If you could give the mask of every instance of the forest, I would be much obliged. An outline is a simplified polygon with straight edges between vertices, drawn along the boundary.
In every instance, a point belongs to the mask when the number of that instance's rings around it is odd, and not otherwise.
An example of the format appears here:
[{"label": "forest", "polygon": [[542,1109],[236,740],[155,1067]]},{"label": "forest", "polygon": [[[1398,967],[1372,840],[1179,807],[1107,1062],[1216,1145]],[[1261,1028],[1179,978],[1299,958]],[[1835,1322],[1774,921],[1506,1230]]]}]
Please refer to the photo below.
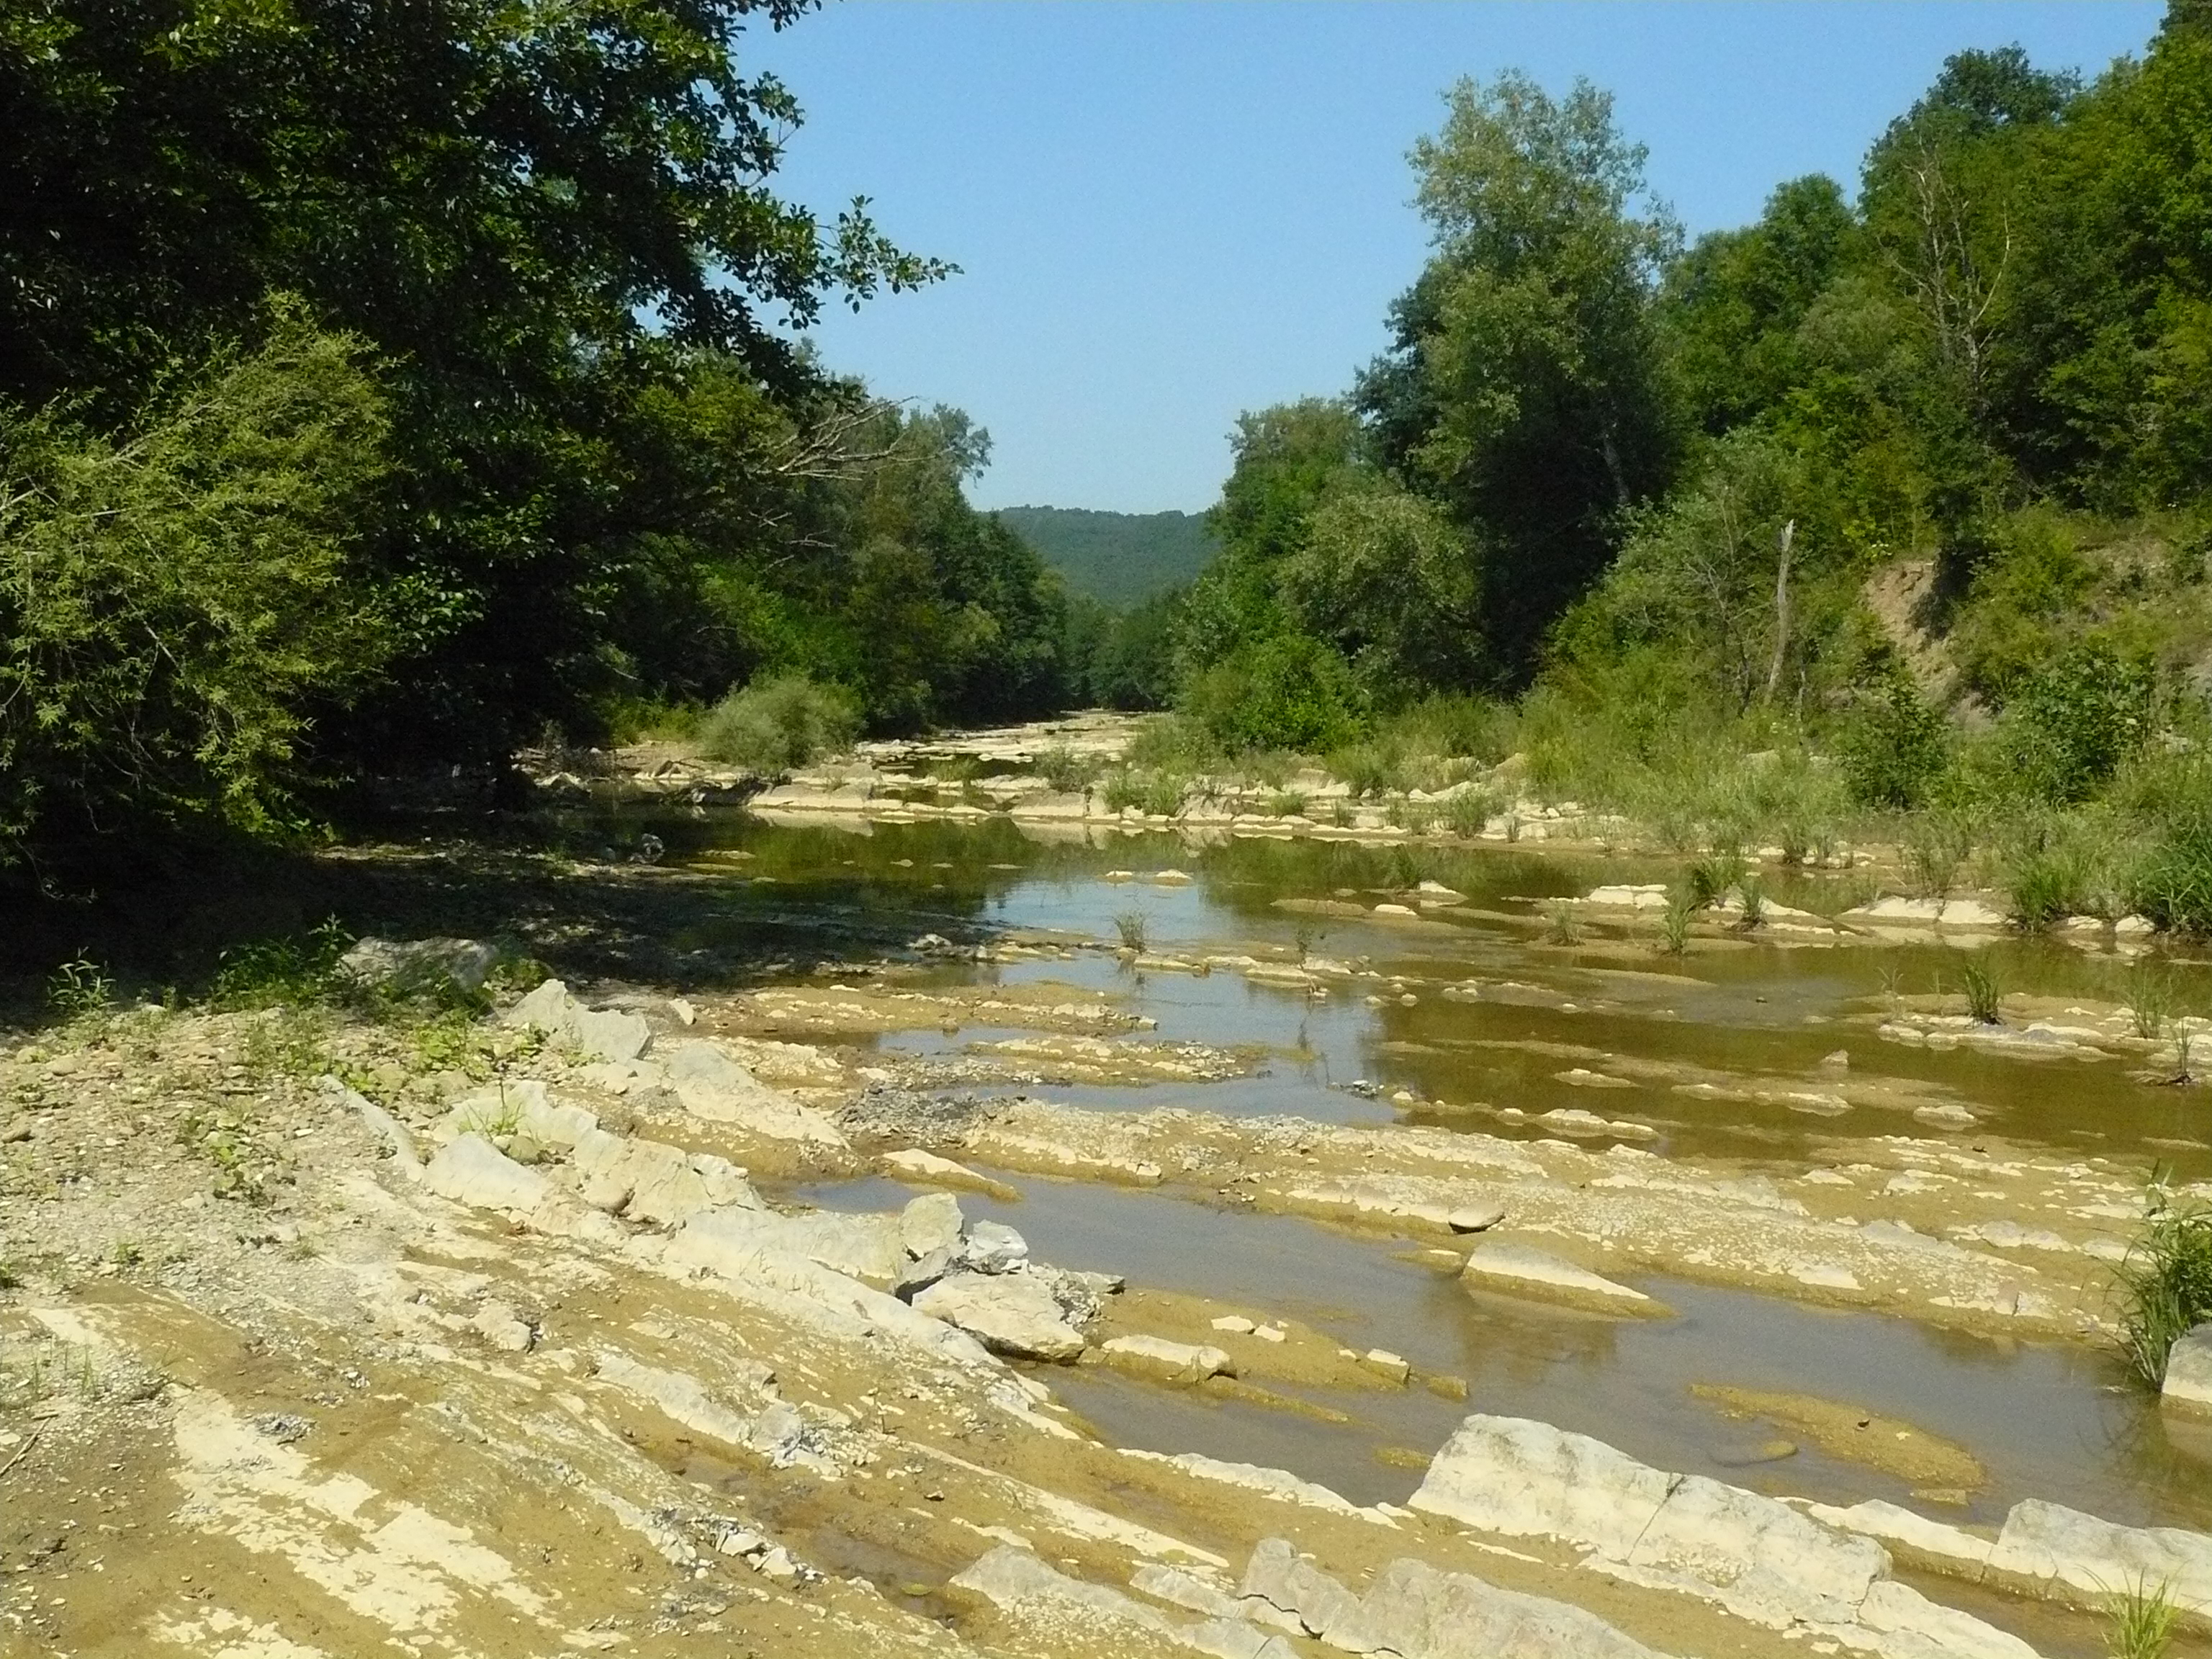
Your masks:
[{"label": "forest", "polygon": [[821,309],[957,278],[957,258],[894,246],[859,199],[830,222],[779,198],[771,182],[800,108],[775,77],[745,72],[747,31],[804,25],[802,0],[627,0],[586,12],[465,0],[435,9],[0,0],[0,867],[35,870],[65,849],[210,832],[291,836],[339,814],[364,779],[433,768],[495,769],[521,744],[597,742],[690,720],[749,686],[817,690],[842,729],[894,732],[1028,717],[1091,702],[1176,709],[1153,747],[1161,769],[1252,751],[1322,754],[1388,787],[1436,759],[1521,760],[1539,788],[1666,819],[1681,839],[1818,841],[1855,814],[1902,813],[1937,841],[2014,833],[2055,883],[2121,879],[2083,849],[2125,842],[2212,889],[2212,774],[2199,777],[2212,664],[2212,4],[2176,0],[2147,52],[2086,80],[2006,50],[1962,52],[1871,147],[1854,188],[1821,176],[1778,183],[1757,223],[1686,241],[1599,88],[1462,81],[1409,158],[1432,252],[1389,313],[1392,347],[1337,392],[1242,416],[1200,575],[1117,613],[1070,592],[1015,526],[969,504],[990,439],[962,411],[888,403],[802,343]]}]

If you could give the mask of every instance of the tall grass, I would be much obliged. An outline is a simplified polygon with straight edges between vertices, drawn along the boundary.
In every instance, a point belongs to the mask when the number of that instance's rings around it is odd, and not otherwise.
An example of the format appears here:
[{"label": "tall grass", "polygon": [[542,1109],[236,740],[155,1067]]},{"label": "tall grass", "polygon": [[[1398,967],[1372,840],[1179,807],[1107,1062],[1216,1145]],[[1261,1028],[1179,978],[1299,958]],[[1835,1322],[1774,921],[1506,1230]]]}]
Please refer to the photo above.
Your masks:
[{"label": "tall grass", "polygon": [[1691,933],[1692,921],[1699,907],[1691,889],[1686,885],[1675,887],[1668,895],[1667,903],[1659,918],[1660,949],[1666,954],[1680,956],[1686,951]]},{"label": "tall grass", "polygon": [[2161,1036],[2174,1009],[2176,987],[2170,969],[2140,957],[2130,968],[2126,976],[2125,998],[2135,1036],[2144,1040],[2154,1040]]},{"label": "tall grass", "polygon": [[2160,1192],[2118,1275],[2121,1297],[2121,1346],[2124,1356],[2142,1381],[2154,1389],[2163,1386],[2168,1358],[2175,1341],[2212,1316],[2212,1206],[2174,1204]]},{"label": "tall grass", "polygon": [[1962,988],[1970,1017],[1978,1022],[1988,1025],[2000,1023],[2003,987],[2000,972],[1986,949],[1966,955],[1960,965]]},{"label": "tall grass", "polygon": [[1146,948],[1149,930],[1148,919],[1144,913],[1132,911],[1115,915],[1114,923],[1121,947],[1125,951],[1141,954]]},{"label": "tall grass", "polygon": [[2170,1581],[2151,1585],[2147,1577],[2139,1577],[2132,1586],[2110,1593],[2105,1599],[2105,1618],[2108,1632],[2107,1652],[2111,1659],[2166,1659],[2181,1611],[2172,1597]]},{"label": "tall grass", "polygon": [[1034,760],[1034,771],[1056,793],[1071,793],[1086,792],[1103,769],[1097,758],[1079,755],[1064,744],[1055,744],[1041,750]]}]

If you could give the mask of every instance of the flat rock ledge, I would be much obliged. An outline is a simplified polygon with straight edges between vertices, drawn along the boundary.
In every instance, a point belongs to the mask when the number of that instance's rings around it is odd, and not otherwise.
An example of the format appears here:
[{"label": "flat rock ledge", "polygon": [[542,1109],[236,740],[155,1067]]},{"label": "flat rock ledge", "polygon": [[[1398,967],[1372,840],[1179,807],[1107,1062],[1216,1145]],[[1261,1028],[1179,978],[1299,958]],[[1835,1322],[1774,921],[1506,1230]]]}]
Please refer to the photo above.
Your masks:
[{"label": "flat rock ledge", "polygon": [[1673,1474],[1643,1464],[1606,1443],[1528,1419],[1469,1416],[1433,1461],[1411,1506],[1492,1534],[1555,1539],[1586,1552],[1583,1564],[1626,1581],[1698,1595],[1756,1624],[1830,1640],[1890,1659],[2034,1659],[2033,1650],[2008,1633],[1930,1600],[1893,1577],[1890,1555],[1875,1539],[1827,1524],[1785,1503],[1701,1476]]},{"label": "flat rock ledge", "polygon": [[1597,1311],[1666,1317],[1672,1310],[1646,1294],[1529,1246],[1501,1238],[1480,1242],[1471,1250],[1462,1273],[1462,1282],[1470,1289],[1535,1297]]}]

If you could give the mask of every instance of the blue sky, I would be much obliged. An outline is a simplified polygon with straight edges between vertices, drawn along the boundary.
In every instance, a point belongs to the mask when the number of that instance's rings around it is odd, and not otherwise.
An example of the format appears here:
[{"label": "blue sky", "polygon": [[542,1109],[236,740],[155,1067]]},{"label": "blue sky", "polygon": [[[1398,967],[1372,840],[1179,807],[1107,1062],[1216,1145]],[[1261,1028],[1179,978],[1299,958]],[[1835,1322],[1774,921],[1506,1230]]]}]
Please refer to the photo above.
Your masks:
[{"label": "blue sky", "polygon": [[1746,222],[1780,179],[1820,170],[1853,185],[1867,144],[1929,84],[1950,52],[2020,42],[2040,65],[2096,70],[2148,41],[2164,8],[2135,0],[1996,3],[1991,0],[1644,0],[1397,3],[1395,0],[844,0],[777,34],[749,33],[743,64],[776,70],[807,111],[778,178],[783,194],[828,213],[862,192],[896,240],[964,268],[940,287],[828,314],[814,335],[829,362],[889,395],[962,406],[994,434],[994,464],[972,495],[985,507],[1027,503],[1143,511],[1204,508],[1218,494],[1237,413],[1302,395],[1336,392],[1384,343],[1383,310],[1419,270],[1426,247],[1404,154],[1440,118],[1440,92],[1459,76],[1522,68],[1556,91],[1581,74],[1613,92],[1622,130],[1650,147],[1649,182],[1693,233]]}]

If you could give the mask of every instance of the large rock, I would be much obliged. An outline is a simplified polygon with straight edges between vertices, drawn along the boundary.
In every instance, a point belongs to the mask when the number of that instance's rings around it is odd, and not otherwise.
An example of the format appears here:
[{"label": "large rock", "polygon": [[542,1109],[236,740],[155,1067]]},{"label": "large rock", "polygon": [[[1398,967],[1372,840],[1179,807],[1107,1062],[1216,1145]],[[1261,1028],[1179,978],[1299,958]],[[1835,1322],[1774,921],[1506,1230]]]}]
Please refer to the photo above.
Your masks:
[{"label": "large rock", "polygon": [[2178,1528],[2125,1527],[2048,1502],[2026,1499],[2011,1510],[1989,1559],[1991,1571],[2062,1586],[2087,1597],[2101,1599],[2115,1590],[2139,1583],[2167,1586],[2174,1601],[2186,1607],[2212,1608],[2212,1536]]},{"label": "large rock", "polygon": [[939,1252],[950,1253],[959,1248],[965,1220],[957,1199],[946,1193],[926,1194],[911,1200],[900,1213],[899,1225],[902,1245],[909,1256],[921,1261]]},{"label": "large rock", "polygon": [[740,1170],[719,1156],[693,1153],[657,1141],[614,1135],[593,1127],[575,1142],[573,1157],[582,1200],[595,1208],[621,1214],[630,1219],[661,1224],[675,1224],[702,1211],[726,1205],[759,1212],[763,1204]]},{"label": "large rock", "polygon": [[584,1108],[555,1102],[541,1079],[507,1079],[472,1092],[454,1103],[435,1133],[442,1139],[462,1133],[476,1133],[488,1139],[511,1138],[544,1152],[570,1152],[581,1136],[598,1128],[598,1116]]},{"label": "large rock", "polygon": [[340,957],[337,965],[340,974],[365,988],[388,990],[401,995],[440,992],[450,987],[471,996],[481,990],[499,954],[492,945],[466,939],[432,938],[398,942],[370,936],[359,940]]},{"label": "large rock", "polygon": [[554,1194],[547,1176],[507,1157],[478,1133],[464,1133],[453,1140],[432,1158],[424,1171],[424,1181],[432,1191],[455,1202],[472,1206],[526,1213],[540,1209]]},{"label": "large rock", "polygon": [[2168,1356],[2162,1394],[2166,1401],[2199,1410],[2212,1411],[2212,1322],[2197,1326],[2177,1341]]},{"label": "large rock", "polygon": [[1102,1345],[1101,1352],[1109,1363],[1118,1368],[1176,1383],[1198,1383],[1217,1375],[1235,1376],[1237,1366],[1230,1355],[1218,1346],[1185,1344],[1147,1334],[1129,1334],[1113,1337]]},{"label": "large rock", "polygon": [[1443,1572],[1416,1559],[1391,1561],[1361,1598],[1299,1558],[1285,1540],[1270,1538],[1257,1545],[1240,1588],[1249,1607],[1347,1654],[1395,1656],[1395,1659],[1660,1659],[1655,1653],[1592,1614],[1567,1604],[1499,1589],[1471,1574]]},{"label": "large rock", "polygon": [[643,1018],[635,1014],[589,1009],[573,997],[563,981],[549,978],[516,1004],[504,1017],[507,1024],[536,1028],[593,1059],[609,1062],[632,1061],[642,1056],[652,1043],[652,1034]]},{"label": "large rock", "polygon": [[906,1267],[906,1256],[900,1242],[899,1217],[896,1214],[814,1212],[787,1216],[760,1209],[726,1209],[692,1217],[685,1224],[685,1235],[714,1237],[720,1247],[734,1249],[751,1247],[805,1259],[841,1275],[887,1285],[896,1281]]},{"label": "large rock", "polygon": [[1534,1248],[1506,1240],[1484,1240],[1471,1251],[1463,1267],[1462,1283],[1471,1288],[1537,1297],[1587,1309],[1648,1315],[1665,1315],[1667,1309],[1647,1295]]},{"label": "large rock", "polygon": [[1005,1224],[986,1219],[979,1220],[968,1228],[963,1255],[965,1264],[975,1272],[988,1274],[1008,1273],[1025,1263],[1029,1255],[1028,1243],[1016,1230]]},{"label": "large rock", "polygon": [[1783,1628],[1795,1622],[1851,1625],[1871,1585],[1889,1572],[1889,1557],[1877,1542],[1820,1524],[1779,1501],[1698,1476],[1678,1475],[1652,1468],[1595,1439],[1526,1419],[1470,1416],[1435,1458],[1411,1505],[1491,1533],[1553,1537],[1586,1548],[1605,1559],[1714,1599],[1744,1617]]},{"label": "large rock", "polygon": [[1056,1362],[1073,1361],[1085,1347],[1085,1336],[1066,1321],[1060,1304],[1044,1279],[1027,1273],[983,1274],[963,1271],[945,1276],[914,1296],[913,1308],[970,1334],[992,1352],[1008,1356]]},{"label": "large rock", "polygon": [[715,1043],[702,1040],[676,1043],[663,1057],[667,1084],[691,1115],[708,1121],[732,1124],[755,1134],[777,1140],[806,1143],[842,1151],[850,1150],[844,1135],[824,1115],[763,1084]]}]

